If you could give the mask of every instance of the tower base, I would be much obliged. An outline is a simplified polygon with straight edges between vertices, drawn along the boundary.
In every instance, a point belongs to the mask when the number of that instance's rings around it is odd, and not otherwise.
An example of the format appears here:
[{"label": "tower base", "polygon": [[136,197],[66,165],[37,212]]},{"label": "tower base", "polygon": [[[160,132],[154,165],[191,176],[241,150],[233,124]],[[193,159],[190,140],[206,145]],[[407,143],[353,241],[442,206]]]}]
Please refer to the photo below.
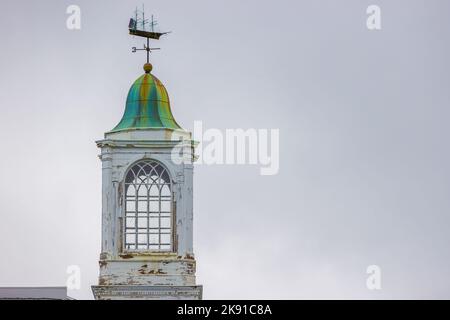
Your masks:
[{"label": "tower base", "polygon": [[135,285],[97,285],[92,287],[95,300],[201,300],[202,298],[203,287],[201,285],[195,286],[157,286]]}]

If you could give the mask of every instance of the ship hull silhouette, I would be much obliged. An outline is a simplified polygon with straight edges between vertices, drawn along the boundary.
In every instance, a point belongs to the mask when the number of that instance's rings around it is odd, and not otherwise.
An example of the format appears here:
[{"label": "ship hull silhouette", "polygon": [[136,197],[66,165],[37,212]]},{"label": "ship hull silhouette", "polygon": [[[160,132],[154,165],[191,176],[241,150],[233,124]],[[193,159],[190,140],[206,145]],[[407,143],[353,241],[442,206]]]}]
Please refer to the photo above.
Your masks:
[{"label": "ship hull silhouette", "polygon": [[139,30],[137,27],[137,23],[135,19],[131,18],[129,24],[129,31],[130,35],[133,35],[147,38],[159,40],[159,38],[163,35],[164,35],[170,32],[155,32],[151,31]]}]

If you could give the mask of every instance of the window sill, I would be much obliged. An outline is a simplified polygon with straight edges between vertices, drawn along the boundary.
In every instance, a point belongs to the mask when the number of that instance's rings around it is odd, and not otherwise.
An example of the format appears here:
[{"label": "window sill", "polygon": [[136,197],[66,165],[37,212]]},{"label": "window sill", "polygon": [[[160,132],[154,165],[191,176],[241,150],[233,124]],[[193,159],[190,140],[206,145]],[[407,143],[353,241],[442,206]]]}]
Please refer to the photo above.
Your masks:
[{"label": "window sill", "polygon": [[173,260],[178,258],[177,253],[173,252],[166,252],[138,251],[140,252],[134,251],[126,251],[120,254],[119,255],[120,260]]}]

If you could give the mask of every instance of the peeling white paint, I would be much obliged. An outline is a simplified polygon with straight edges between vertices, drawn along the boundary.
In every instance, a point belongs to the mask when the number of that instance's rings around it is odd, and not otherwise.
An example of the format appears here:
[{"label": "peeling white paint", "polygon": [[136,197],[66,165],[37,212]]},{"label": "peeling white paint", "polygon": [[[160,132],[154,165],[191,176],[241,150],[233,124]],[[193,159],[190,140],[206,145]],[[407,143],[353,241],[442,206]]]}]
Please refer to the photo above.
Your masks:
[{"label": "peeling white paint", "polygon": [[[92,286],[96,299],[123,298],[129,298],[127,292],[135,298],[150,299],[158,298],[157,292],[162,292],[160,298],[164,299],[188,297],[201,299],[202,287],[195,284],[195,272],[196,264],[193,251],[193,179],[194,143],[191,139],[191,135],[188,131],[177,130],[177,136],[181,137],[185,143],[171,140],[167,129],[154,129],[150,130],[137,130],[105,134],[105,139],[96,143],[101,150],[100,158],[102,162],[102,250],[99,263],[100,267],[99,286]],[[127,252],[123,250],[122,222],[124,217],[123,190],[123,181],[127,169],[137,161],[143,159],[151,159],[159,161],[168,169],[173,180],[174,213],[176,224],[174,229],[175,235],[174,252],[169,253],[153,252]],[[182,148],[183,160],[188,156],[192,161],[173,161],[173,148]],[[149,289],[153,294],[137,294]],[[158,285],[158,290],[151,289]],[[164,290],[159,290],[162,285]],[[124,292],[119,292],[122,287]],[[186,291],[181,290],[184,286]]]}]

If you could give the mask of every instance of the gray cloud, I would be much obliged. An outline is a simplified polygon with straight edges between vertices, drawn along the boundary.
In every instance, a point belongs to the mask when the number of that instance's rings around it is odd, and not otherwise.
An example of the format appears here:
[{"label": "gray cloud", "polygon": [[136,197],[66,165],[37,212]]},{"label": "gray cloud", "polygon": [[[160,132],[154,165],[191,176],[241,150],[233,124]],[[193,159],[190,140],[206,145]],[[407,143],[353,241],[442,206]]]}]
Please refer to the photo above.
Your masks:
[{"label": "gray cloud", "polygon": [[[375,1],[382,9],[382,31],[367,31],[365,10],[372,1],[216,1],[146,1],[147,9],[157,15],[163,28],[174,31],[157,45],[163,49],[151,56],[155,74],[167,86],[177,122],[191,130],[195,120],[202,120],[206,128],[280,128],[280,173],[276,176],[260,176],[257,166],[197,166],[195,174],[195,250],[198,263],[198,282],[204,285],[204,298],[450,298],[448,234],[450,203],[448,195],[450,170],[447,143],[450,94],[449,57],[450,4],[446,1]],[[127,91],[134,80],[142,73],[143,55],[131,53],[131,46],[140,46],[142,41],[127,34],[128,18],[138,3],[115,1],[76,1],[82,9],[82,30],[67,31],[65,9],[72,1],[4,1],[0,22],[0,89],[0,111],[2,144],[0,189],[1,237],[0,285],[64,285],[67,265],[78,264],[82,270],[82,290],[68,293],[75,298],[91,298],[90,285],[97,282],[100,242],[101,170],[94,141],[116,125],[122,115]],[[377,263],[382,269],[382,291],[366,290],[366,266]]]}]

